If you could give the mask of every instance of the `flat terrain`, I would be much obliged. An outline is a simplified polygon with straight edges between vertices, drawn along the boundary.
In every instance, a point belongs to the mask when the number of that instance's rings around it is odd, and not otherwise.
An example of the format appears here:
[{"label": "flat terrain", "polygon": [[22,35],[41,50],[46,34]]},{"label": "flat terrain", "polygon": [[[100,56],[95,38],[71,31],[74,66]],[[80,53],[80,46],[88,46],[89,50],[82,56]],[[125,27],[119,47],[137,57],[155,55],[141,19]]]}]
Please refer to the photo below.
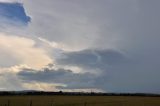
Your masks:
[{"label": "flat terrain", "polygon": [[147,97],[123,96],[0,96],[0,106],[160,106],[160,97]]}]

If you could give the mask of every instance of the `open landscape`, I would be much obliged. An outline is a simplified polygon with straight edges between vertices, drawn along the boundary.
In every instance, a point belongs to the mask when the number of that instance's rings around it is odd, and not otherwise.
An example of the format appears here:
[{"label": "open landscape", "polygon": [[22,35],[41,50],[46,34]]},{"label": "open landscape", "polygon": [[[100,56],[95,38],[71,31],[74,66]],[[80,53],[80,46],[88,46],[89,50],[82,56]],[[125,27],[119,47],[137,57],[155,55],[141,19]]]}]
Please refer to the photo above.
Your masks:
[{"label": "open landscape", "polygon": [[0,0],[0,106],[160,106],[160,0]]},{"label": "open landscape", "polygon": [[45,96],[41,95],[39,96],[0,96],[0,106],[160,106],[160,97],[147,97],[129,96],[66,96],[62,95],[52,96]]}]

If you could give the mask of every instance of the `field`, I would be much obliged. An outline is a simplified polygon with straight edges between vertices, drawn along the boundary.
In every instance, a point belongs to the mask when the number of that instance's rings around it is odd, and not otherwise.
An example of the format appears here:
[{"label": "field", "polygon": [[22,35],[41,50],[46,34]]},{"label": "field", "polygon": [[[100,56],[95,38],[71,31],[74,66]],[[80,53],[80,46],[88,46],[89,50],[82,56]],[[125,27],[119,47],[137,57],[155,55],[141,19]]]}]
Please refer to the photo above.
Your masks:
[{"label": "field", "polygon": [[126,96],[0,96],[0,106],[160,106],[160,97],[144,97]]}]

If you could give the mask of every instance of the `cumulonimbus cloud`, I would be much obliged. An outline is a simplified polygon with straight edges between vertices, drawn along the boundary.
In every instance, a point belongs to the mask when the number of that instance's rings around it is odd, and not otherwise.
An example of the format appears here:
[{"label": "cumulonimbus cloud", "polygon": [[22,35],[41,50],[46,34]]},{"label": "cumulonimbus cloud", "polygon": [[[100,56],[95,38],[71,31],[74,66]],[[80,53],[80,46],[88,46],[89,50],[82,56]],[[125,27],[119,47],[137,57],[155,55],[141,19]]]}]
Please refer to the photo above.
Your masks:
[{"label": "cumulonimbus cloud", "polygon": [[[9,58],[16,61],[15,63],[24,63],[30,66],[33,71],[21,70],[20,73],[21,78],[15,81],[19,82],[20,80],[26,81],[35,81],[44,87],[53,80],[68,85],[68,89],[85,86],[87,85],[83,79],[89,80],[88,85],[101,88],[106,91],[119,92],[150,92],[159,93],[160,85],[159,79],[160,59],[160,51],[159,46],[160,36],[159,28],[160,22],[159,5],[160,1],[143,1],[131,0],[111,1],[103,0],[99,1],[95,0],[79,1],[72,0],[68,1],[64,0],[23,0],[25,10],[27,15],[32,17],[32,20],[27,27],[27,33],[31,33],[22,38],[23,35],[18,35],[13,37],[5,36],[1,38],[7,42],[3,44],[1,42],[1,52],[4,56],[0,60],[6,60],[4,65],[1,61],[1,66],[10,66],[15,65],[13,61],[7,61]],[[55,63],[60,67],[56,70],[60,72],[52,72],[49,68],[49,72],[44,72],[41,67],[38,71],[33,68],[47,64],[55,58]],[[71,77],[72,75],[74,81],[78,75],[77,81],[81,85],[77,85],[74,83],[66,82],[62,78],[66,79]],[[74,67],[81,69],[81,73],[73,73]],[[89,73],[94,72],[100,73],[91,78]],[[35,39],[40,38],[41,43],[35,45]],[[20,33],[15,28],[11,32]],[[64,45],[65,49],[62,50],[60,45]],[[65,67],[67,67],[70,71],[66,71]],[[7,29],[1,29],[1,33],[4,30],[9,30]],[[33,88],[38,86],[29,85]],[[38,61],[33,59],[39,57]],[[59,75],[59,79],[55,77]],[[11,44],[11,47],[6,45]],[[33,54],[30,57],[29,53]],[[25,82],[20,82],[20,85]],[[54,76],[53,79],[50,74]],[[45,77],[49,75],[49,78]],[[44,47],[41,48],[42,44]],[[64,71],[58,69],[60,68]],[[21,41],[21,43],[17,43]]]}]

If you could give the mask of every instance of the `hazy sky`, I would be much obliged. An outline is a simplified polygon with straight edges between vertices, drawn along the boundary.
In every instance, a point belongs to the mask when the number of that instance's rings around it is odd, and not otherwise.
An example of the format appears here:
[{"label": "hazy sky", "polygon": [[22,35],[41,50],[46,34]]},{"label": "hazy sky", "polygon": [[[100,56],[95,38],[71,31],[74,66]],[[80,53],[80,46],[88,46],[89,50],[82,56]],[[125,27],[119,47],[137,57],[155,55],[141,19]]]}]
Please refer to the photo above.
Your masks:
[{"label": "hazy sky", "polygon": [[155,93],[160,93],[160,20],[160,11],[159,0],[0,0],[0,90],[38,90],[55,91],[59,90],[68,91],[94,91],[117,92],[132,92]]}]

